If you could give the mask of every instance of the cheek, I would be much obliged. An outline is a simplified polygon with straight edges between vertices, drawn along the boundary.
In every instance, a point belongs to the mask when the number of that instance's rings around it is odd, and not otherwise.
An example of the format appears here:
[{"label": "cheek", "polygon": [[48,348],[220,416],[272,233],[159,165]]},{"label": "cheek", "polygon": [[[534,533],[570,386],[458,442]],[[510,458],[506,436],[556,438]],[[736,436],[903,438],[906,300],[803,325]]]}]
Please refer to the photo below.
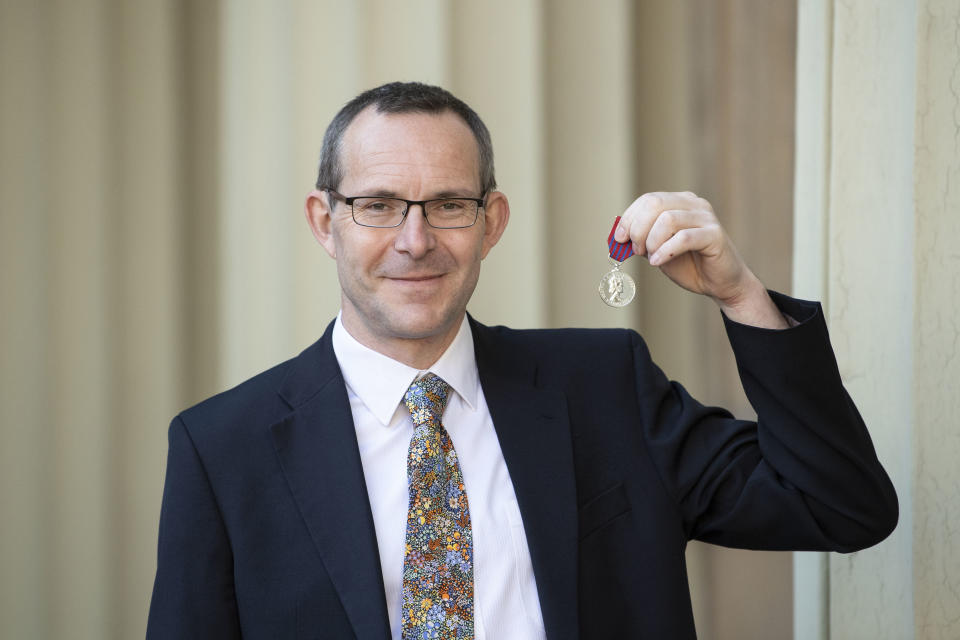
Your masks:
[{"label": "cheek", "polygon": [[354,233],[352,227],[346,230],[342,230],[337,234],[337,256],[338,268],[350,272],[354,278],[363,276],[369,271],[383,253],[382,243],[375,237],[368,238]]},{"label": "cheek", "polygon": [[336,266],[341,288],[357,292],[370,290],[371,286],[368,281],[371,267],[369,258],[371,254],[362,244],[347,238],[341,237],[337,244]]},{"label": "cheek", "polygon": [[459,242],[450,246],[450,253],[454,255],[461,267],[469,270],[478,269],[480,261],[485,257],[486,251],[481,237],[471,236],[464,238]]}]

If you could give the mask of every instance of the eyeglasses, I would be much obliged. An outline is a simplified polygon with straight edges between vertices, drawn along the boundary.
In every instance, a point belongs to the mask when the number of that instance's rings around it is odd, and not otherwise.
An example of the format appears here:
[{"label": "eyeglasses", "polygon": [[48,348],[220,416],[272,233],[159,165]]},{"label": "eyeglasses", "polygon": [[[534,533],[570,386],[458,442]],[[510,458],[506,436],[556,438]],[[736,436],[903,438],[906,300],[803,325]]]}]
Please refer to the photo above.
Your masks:
[{"label": "eyeglasses", "polygon": [[476,198],[443,198],[420,201],[415,201],[389,197],[367,196],[347,197],[329,188],[322,189],[336,199],[342,201],[352,209],[352,216],[355,223],[364,227],[385,228],[397,227],[402,224],[411,206],[421,205],[427,223],[432,227],[440,229],[466,228],[474,225],[478,217],[479,209],[484,206],[484,200]]}]

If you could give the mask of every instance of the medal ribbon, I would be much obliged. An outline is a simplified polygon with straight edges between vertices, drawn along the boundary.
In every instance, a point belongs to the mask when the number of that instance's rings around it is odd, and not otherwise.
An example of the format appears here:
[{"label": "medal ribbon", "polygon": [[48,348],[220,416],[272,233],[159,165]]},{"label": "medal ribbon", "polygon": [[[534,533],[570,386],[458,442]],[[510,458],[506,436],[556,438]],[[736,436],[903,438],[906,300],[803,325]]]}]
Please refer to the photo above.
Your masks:
[{"label": "medal ribbon", "polygon": [[620,243],[615,241],[614,236],[622,216],[617,216],[614,222],[613,227],[608,237],[609,256],[618,262],[622,262],[634,254],[632,242]]}]

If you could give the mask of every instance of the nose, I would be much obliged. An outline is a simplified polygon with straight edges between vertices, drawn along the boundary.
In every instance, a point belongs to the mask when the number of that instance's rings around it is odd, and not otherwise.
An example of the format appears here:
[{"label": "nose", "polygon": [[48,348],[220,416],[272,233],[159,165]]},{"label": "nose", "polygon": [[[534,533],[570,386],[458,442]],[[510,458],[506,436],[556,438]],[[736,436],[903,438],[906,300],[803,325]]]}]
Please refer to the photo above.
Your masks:
[{"label": "nose", "polygon": [[398,252],[408,253],[414,259],[422,257],[432,249],[435,243],[434,232],[433,228],[428,225],[421,205],[411,205],[403,222],[400,226],[395,242],[395,247]]}]

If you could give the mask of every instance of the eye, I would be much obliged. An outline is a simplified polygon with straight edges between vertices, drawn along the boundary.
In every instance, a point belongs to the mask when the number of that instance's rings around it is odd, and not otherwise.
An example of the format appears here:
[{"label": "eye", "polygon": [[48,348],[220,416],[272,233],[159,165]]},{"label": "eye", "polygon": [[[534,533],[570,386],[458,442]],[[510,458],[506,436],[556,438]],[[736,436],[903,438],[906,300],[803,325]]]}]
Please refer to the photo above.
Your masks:
[{"label": "eye", "polygon": [[402,201],[386,198],[363,198],[354,200],[354,210],[367,215],[375,215],[392,214],[402,210],[404,205]]},{"label": "eye", "polygon": [[458,216],[469,210],[472,202],[460,199],[432,200],[428,205],[429,213],[433,213],[437,215],[450,216]]}]

